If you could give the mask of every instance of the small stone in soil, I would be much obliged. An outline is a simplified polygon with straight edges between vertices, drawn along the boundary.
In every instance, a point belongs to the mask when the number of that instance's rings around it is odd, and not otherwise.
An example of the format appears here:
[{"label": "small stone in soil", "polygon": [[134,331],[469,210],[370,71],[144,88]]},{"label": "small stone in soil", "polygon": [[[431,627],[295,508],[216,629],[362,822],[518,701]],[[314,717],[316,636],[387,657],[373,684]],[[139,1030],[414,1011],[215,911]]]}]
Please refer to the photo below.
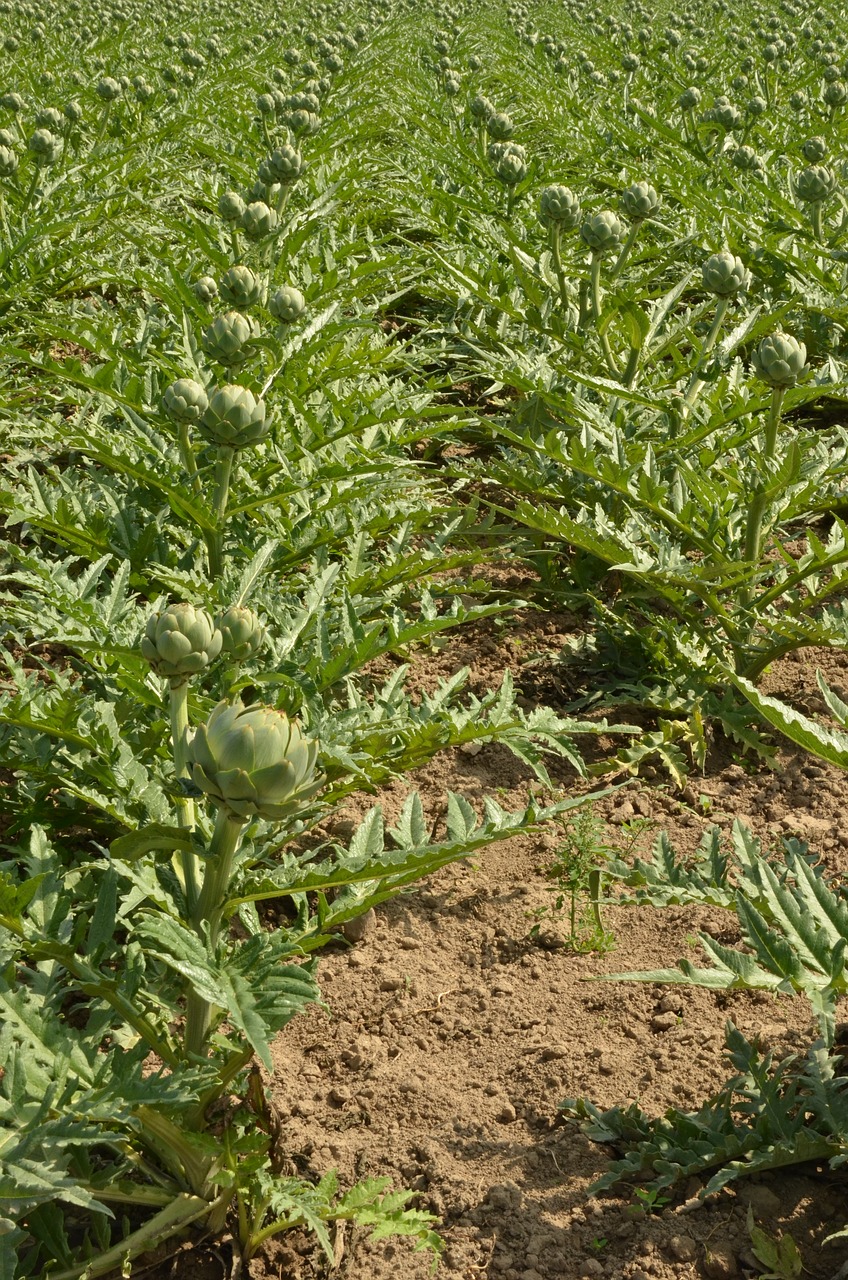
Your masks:
[{"label": "small stone in soil", "polygon": [[705,1274],[712,1280],[731,1280],[738,1275],[738,1269],[735,1257],[729,1249],[717,1247],[713,1250],[707,1249],[704,1264]]},{"label": "small stone in soil", "polygon": [[511,1123],[515,1121],[517,1117],[517,1113],[515,1107],[510,1103],[506,1103],[498,1113],[497,1118],[500,1123]]},{"label": "small stone in soil", "polygon": [[678,1020],[678,1015],[673,1012],[665,1012],[654,1015],[651,1019],[650,1025],[652,1030],[659,1032],[668,1031],[676,1025]]},{"label": "small stone in soil", "polygon": [[691,1261],[695,1259],[697,1255],[697,1247],[696,1242],[692,1237],[685,1235],[676,1235],[671,1237],[668,1243],[668,1251],[673,1258],[682,1262]]}]

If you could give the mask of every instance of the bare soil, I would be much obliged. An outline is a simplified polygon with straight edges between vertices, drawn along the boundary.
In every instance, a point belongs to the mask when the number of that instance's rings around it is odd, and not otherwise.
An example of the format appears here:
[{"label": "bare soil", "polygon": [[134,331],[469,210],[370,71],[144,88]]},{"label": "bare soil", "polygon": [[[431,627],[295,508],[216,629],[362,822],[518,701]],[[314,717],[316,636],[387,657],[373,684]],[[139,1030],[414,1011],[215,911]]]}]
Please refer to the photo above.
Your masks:
[{"label": "bare soil", "polygon": [[[771,1236],[789,1231],[802,1251],[806,1276],[824,1280],[848,1274],[845,1242],[822,1247],[822,1239],[848,1221],[847,1178],[810,1165],[739,1184],[702,1203],[695,1180],[658,1212],[646,1212],[627,1189],[589,1199],[586,1188],[606,1167],[609,1151],[588,1141],[557,1109],[564,1097],[587,1096],[603,1107],[635,1100],[652,1115],[672,1106],[693,1108],[717,1089],[730,1073],[722,1053],[727,1019],[782,1057],[817,1038],[804,1000],[594,980],[606,974],[671,965],[682,955],[698,960],[697,930],[735,941],[735,916],[701,908],[607,907],[604,919],[615,946],[602,954],[575,952],[564,943],[567,921],[547,914],[541,946],[530,937],[535,912],[554,903],[548,873],[559,835],[552,831],[492,847],[471,864],[453,865],[381,910],[360,941],[325,952],[319,972],[326,1005],[295,1021],[276,1045],[274,1078],[267,1082],[293,1161],[302,1174],[318,1176],[335,1167],[345,1185],[365,1175],[383,1175],[419,1193],[418,1204],[438,1214],[446,1247],[440,1270],[447,1280],[576,1280],[579,1276],[629,1280],[760,1276],[746,1226],[747,1206]],[[721,738],[682,794],[662,776],[637,780],[595,803],[611,843],[626,847],[633,819],[644,819],[638,847],[643,855],[662,829],[680,852],[692,851],[712,823],[728,834],[738,816],[769,846],[790,835],[805,839],[835,877],[848,868],[848,830],[842,820],[848,794],[845,775],[790,747],[779,751],[776,769],[734,754],[733,744]],[[294,1233],[275,1242],[243,1270],[252,1277],[285,1280],[424,1280],[431,1260],[408,1245],[347,1233],[338,1235],[334,1270],[306,1237]],[[476,691],[495,686],[508,666],[520,686],[527,653],[560,650],[569,619],[526,613],[507,631],[487,624],[416,661],[422,688],[468,664]],[[500,745],[446,755],[379,795],[388,817],[395,817],[410,786],[418,786],[428,812],[441,813],[447,788],[462,792],[474,802],[490,793],[509,809],[525,804],[532,775]],[[814,678],[818,666],[841,697],[848,695],[848,654],[811,650],[775,665],[762,687],[808,711],[824,711]],[[158,1272],[199,1280],[236,1273],[225,1245],[183,1250]],[[557,785],[577,795],[604,787],[554,761]]]}]

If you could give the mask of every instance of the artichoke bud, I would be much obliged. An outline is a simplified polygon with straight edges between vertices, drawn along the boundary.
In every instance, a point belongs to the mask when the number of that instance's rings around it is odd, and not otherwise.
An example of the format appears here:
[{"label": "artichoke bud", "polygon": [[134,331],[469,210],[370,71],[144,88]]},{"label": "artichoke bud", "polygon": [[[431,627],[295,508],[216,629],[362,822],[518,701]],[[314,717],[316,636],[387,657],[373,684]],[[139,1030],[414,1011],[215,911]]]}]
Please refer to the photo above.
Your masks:
[{"label": "artichoke bud", "polygon": [[165,391],[163,397],[163,407],[167,415],[178,424],[194,424],[200,421],[208,406],[208,398],[205,389],[197,381],[187,378],[181,378],[170,385]]},{"label": "artichoke bud", "polygon": [[620,249],[624,236],[624,226],[613,211],[601,211],[589,216],[583,223],[580,230],[581,239],[594,254],[605,255]]},{"label": "artichoke bud", "polygon": [[72,124],[78,123],[83,118],[83,108],[77,100],[73,99],[67,102],[63,108],[63,114],[66,120]]},{"label": "artichoke bud", "polygon": [[516,149],[510,148],[501,157],[496,167],[496,172],[499,179],[509,186],[514,186],[523,180],[526,176],[528,168],[522,153]]},{"label": "artichoke bud", "polygon": [[97,95],[105,102],[111,102],[120,97],[122,92],[120,83],[112,77],[104,77],[97,82],[96,90]]},{"label": "artichoke bud", "polygon": [[42,128],[35,131],[28,140],[27,146],[37,165],[42,166],[50,166],[57,161],[63,149],[63,140],[47,129]]},{"label": "artichoke bud", "polygon": [[579,224],[582,214],[578,198],[569,188],[558,184],[545,187],[540,196],[539,213],[541,221],[546,225],[556,224],[564,230],[572,230]]},{"label": "artichoke bud", "polygon": [[273,293],[269,301],[269,311],[274,318],[283,323],[292,323],[298,319],[304,314],[307,305],[303,294],[296,288],[289,286],[282,286]]},{"label": "artichoke bud", "polygon": [[802,151],[805,158],[811,165],[820,163],[826,159],[829,149],[826,140],[822,137],[817,135],[807,139],[802,146]]},{"label": "artichoke bud", "polygon": [[209,356],[225,367],[243,362],[249,354],[248,345],[257,335],[258,330],[248,317],[236,311],[229,311],[217,317],[202,333],[202,341],[204,348]]},{"label": "artichoke bud", "polygon": [[301,175],[305,167],[301,154],[293,146],[286,144],[273,152],[267,161],[269,169],[275,180],[284,185],[294,183]]},{"label": "artichoke bud", "polygon": [[491,101],[483,95],[477,95],[469,102],[469,109],[471,114],[475,119],[480,120],[487,119],[495,114],[495,108]]},{"label": "artichoke bud", "polygon": [[17,154],[10,148],[5,146],[0,146],[0,178],[7,178],[13,175],[16,171],[19,163]]},{"label": "artichoke bud", "polygon": [[762,339],[752,355],[752,364],[754,371],[762,380],[775,389],[785,389],[793,387],[806,368],[806,346],[791,336],[781,332],[777,332]]},{"label": "artichoke bud", "polygon": [[4,93],[0,98],[0,107],[16,114],[23,112],[26,108],[26,104],[24,100],[18,93],[12,92]]},{"label": "artichoke bud", "polygon": [[214,278],[207,276],[202,276],[193,284],[193,290],[199,301],[207,305],[211,304],[218,297],[218,286]]},{"label": "artichoke bud", "polygon": [[826,200],[836,192],[838,185],[838,180],[835,173],[825,165],[811,165],[803,170],[798,176],[796,182],[796,193],[799,199],[806,203],[817,203]]},{"label": "artichoke bud", "polygon": [[55,132],[61,130],[65,122],[61,111],[53,107],[46,107],[39,110],[36,115],[36,126]]},{"label": "artichoke bud", "polygon": [[220,282],[220,292],[224,301],[235,308],[247,309],[264,301],[266,291],[264,282],[248,267],[242,265],[229,268]]},{"label": "artichoke bud", "polygon": [[236,191],[225,191],[219,198],[217,207],[219,215],[225,222],[232,223],[239,221],[245,212],[246,205],[241,196]]},{"label": "artichoke bud", "polygon": [[489,116],[486,125],[487,134],[495,141],[505,141],[511,138],[514,132],[514,125],[512,119],[505,113],[499,113],[497,112]]},{"label": "artichoke bud", "polygon": [[215,621],[223,640],[222,652],[236,662],[242,662],[254,656],[264,644],[267,632],[258,615],[245,606],[233,605],[216,617]]},{"label": "artichoke bud", "polygon": [[241,703],[220,702],[214,709],[205,725],[199,726],[188,746],[187,759],[191,778],[213,806],[224,810],[235,820],[247,821],[256,818],[277,821],[294,816],[318,791],[325,780],[316,772],[318,743],[304,737],[297,722],[291,720],[282,712],[256,705],[245,708]]},{"label": "artichoke bud", "polygon": [[206,610],[187,603],[178,603],[152,615],[148,620],[140,644],[142,654],[157,674],[170,680],[172,687],[177,687],[204,670],[219,656],[224,639]]},{"label": "artichoke bud", "polygon": [[257,444],[269,433],[270,422],[266,417],[265,401],[258,400],[249,389],[236,385],[225,385],[214,392],[200,421],[200,426],[207,438],[219,446],[240,449]]},{"label": "artichoke bud", "polygon": [[700,104],[701,98],[701,92],[697,87],[691,86],[682,92],[678,99],[678,105],[681,110],[692,110]]},{"label": "artichoke bud", "polygon": [[705,289],[719,297],[729,298],[746,288],[750,280],[750,276],[741,259],[727,251],[712,254],[702,266],[702,278]]},{"label": "artichoke bud", "polygon": [[241,219],[241,226],[245,234],[249,239],[258,240],[270,235],[276,228],[279,220],[276,211],[262,201],[254,201],[246,207]]},{"label": "artichoke bud", "polygon": [[261,93],[256,100],[256,106],[260,115],[265,116],[274,114],[276,109],[274,97],[268,93]]},{"label": "artichoke bud", "polygon": [[632,222],[640,222],[646,219],[655,217],[659,210],[661,201],[655,189],[646,180],[634,183],[622,192],[620,199],[620,207],[623,214]]}]

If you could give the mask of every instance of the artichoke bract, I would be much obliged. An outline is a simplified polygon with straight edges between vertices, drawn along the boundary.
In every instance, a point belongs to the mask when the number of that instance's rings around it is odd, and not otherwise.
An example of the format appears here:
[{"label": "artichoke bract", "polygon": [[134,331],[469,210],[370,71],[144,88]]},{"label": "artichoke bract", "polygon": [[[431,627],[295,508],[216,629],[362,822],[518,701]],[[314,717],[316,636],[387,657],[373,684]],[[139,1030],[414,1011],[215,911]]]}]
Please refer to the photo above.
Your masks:
[{"label": "artichoke bract", "polygon": [[297,289],[291,286],[281,286],[272,294],[268,304],[271,315],[276,319],[284,323],[292,323],[301,317],[306,310],[306,301],[302,293]]},{"label": "artichoke bract", "polygon": [[791,336],[782,332],[777,332],[764,338],[752,354],[752,364],[754,371],[762,380],[775,389],[787,389],[795,386],[806,367],[806,346]]},{"label": "artichoke bract", "polygon": [[803,170],[798,176],[796,182],[796,193],[799,199],[806,203],[814,203],[824,201],[834,194],[838,187],[838,180],[835,173],[825,165],[811,165]]},{"label": "artichoke bract", "polygon": [[624,226],[613,211],[601,211],[589,216],[582,224],[580,234],[585,244],[596,254],[605,254],[620,249],[624,236]]},{"label": "artichoke bract", "polygon": [[555,223],[565,230],[573,230],[578,224],[582,216],[582,212],[578,198],[569,188],[555,183],[545,188],[540,195],[539,212],[541,221],[547,225]]},{"label": "artichoke bract", "polygon": [[640,222],[646,219],[655,217],[659,210],[661,201],[654,187],[645,181],[639,181],[632,184],[622,192],[620,199],[620,209],[631,222]]},{"label": "artichoke bract", "polygon": [[192,379],[182,378],[171,384],[165,391],[163,397],[163,407],[168,416],[177,423],[194,424],[200,421],[208,406],[208,396],[202,385]]},{"label": "artichoke bract", "polygon": [[187,761],[192,780],[216,808],[224,809],[237,820],[260,818],[276,822],[294,814],[323,786],[323,776],[315,774],[319,743],[305,739],[297,722],[290,721],[284,713],[261,706],[245,707],[239,703],[220,702],[214,709],[205,725],[199,726],[188,746]]},{"label": "artichoke bract", "polygon": [[220,293],[225,302],[237,308],[247,308],[262,302],[265,296],[265,284],[248,266],[236,265],[227,270],[220,282]]},{"label": "artichoke bract", "polygon": [[265,641],[267,632],[258,615],[246,606],[234,605],[215,617],[215,621],[223,639],[222,652],[236,662],[241,662],[255,655],[261,648]]},{"label": "artichoke bract", "polygon": [[238,449],[245,448],[258,443],[268,434],[270,423],[267,419],[264,401],[256,399],[249,389],[236,385],[229,385],[220,388],[214,392],[200,421],[201,428],[209,439],[218,445]]},{"label": "artichoke bract", "polygon": [[256,330],[249,318],[236,311],[229,311],[217,317],[202,333],[203,345],[209,356],[225,366],[239,364],[245,359],[248,353],[245,349],[247,345],[256,335]]},{"label": "artichoke bract", "polygon": [[221,653],[223,637],[207,611],[187,603],[178,603],[152,615],[148,621],[140,643],[141,653],[157,674],[170,680],[172,687],[184,683],[192,676],[206,669]]},{"label": "artichoke bract", "polygon": [[716,296],[728,298],[733,296],[741,290],[747,287],[750,277],[741,259],[727,251],[723,251],[711,255],[702,266],[702,279],[705,288]]}]

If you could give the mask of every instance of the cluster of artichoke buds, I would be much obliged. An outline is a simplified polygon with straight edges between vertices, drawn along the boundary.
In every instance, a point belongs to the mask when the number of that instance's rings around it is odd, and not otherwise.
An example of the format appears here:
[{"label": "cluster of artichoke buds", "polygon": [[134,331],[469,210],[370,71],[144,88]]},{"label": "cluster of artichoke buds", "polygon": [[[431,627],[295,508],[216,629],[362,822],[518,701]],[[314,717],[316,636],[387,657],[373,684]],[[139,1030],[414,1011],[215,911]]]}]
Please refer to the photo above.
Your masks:
[{"label": "cluster of artichoke buds", "polygon": [[580,236],[592,253],[599,256],[618,251],[621,247],[625,232],[624,226],[615,213],[607,210],[590,214],[584,221],[580,229]]},{"label": "cluster of artichoke buds", "polygon": [[539,204],[539,218],[545,226],[557,225],[563,230],[570,231],[577,227],[582,217],[582,212],[578,197],[566,186],[554,184],[547,187],[541,192]]},{"label": "cluster of artichoke buds", "polygon": [[214,807],[224,810],[235,819],[245,821],[257,818],[276,821],[292,816],[319,791],[325,779],[316,772],[319,744],[304,737],[297,722],[289,720],[284,713],[270,708],[220,702],[214,709],[205,725],[199,726],[188,746],[187,759],[192,780]]},{"label": "cluster of artichoke buds", "polygon": [[806,371],[806,349],[805,344],[782,332],[777,332],[762,339],[752,355],[752,365],[756,375],[774,389],[784,390],[795,386],[798,380]]},{"label": "cluster of artichoke buds", "polygon": [[750,275],[741,259],[726,250],[712,255],[702,264],[702,279],[704,287],[716,296],[722,298],[729,298],[746,289],[750,281]]}]

